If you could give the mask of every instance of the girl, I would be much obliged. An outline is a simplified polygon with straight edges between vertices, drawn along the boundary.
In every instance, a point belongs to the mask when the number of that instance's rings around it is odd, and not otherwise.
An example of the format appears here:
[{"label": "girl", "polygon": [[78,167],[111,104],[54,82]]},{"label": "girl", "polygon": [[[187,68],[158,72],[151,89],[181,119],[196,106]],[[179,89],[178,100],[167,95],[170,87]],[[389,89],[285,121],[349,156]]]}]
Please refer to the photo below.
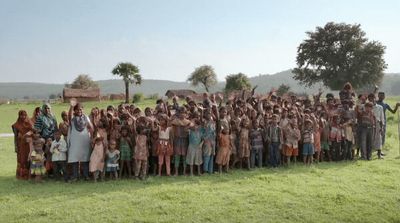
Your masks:
[{"label": "girl", "polygon": [[35,182],[40,182],[42,181],[42,177],[45,171],[44,164],[45,159],[44,154],[43,147],[45,143],[44,139],[40,137],[40,135],[36,130],[33,135],[32,144],[33,149],[32,147],[29,157],[31,162],[30,169],[30,173],[31,175],[35,175]]},{"label": "girl", "polygon": [[219,133],[218,143],[219,147],[218,152],[216,158],[216,162],[218,165],[219,172],[221,175],[223,166],[227,167],[226,168],[226,172],[228,172],[229,168],[229,162],[231,150],[231,144],[229,132],[227,129],[223,128],[222,129],[222,130],[220,134]]},{"label": "girl", "polygon": [[96,183],[99,176],[100,176],[102,181],[103,179],[103,174],[104,167],[105,149],[105,145],[102,136],[98,133],[97,133],[93,141],[93,146],[92,144],[93,149],[90,157],[89,170],[93,175],[93,179]]},{"label": "girl", "polygon": [[187,154],[186,159],[186,163],[189,165],[190,169],[190,175],[193,176],[193,165],[197,165],[198,176],[199,175],[201,175],[200,166],[203,162],[202,157],[202,152],[201,148],[203,143],[203,130],[200,125],[201,123],[199,119],[195,119],[193,122],[189,131],[189,145]]},{"label": "girl", "polygon": [[160,118],[160,122],[158,127],[155,127],[154,122],[152,123],[152,127],[153,131],[158,131],[157,153],[158,155],[158,176],[161,176],[163,166],[165,161],[166,170],[167,176],[170,176],[170,158],[173,153],[172,145],[171,128],[172,127],[168,127],[168,118],[165,114],[161,114],[159,120]]},{"label": "girl", "polygon": [[[136,138],[135,155],[134,154],[135,164],[135,178],[139,178],[142,180],[146,177],[147,169],[148,150],[147,137],[145,129],[146,128],[140,127],[138,127],[137,132],[138,133],[135,138]],[[140,172],[140,177],[139,175]]]},{"label": "girl", "polygon": [[110,178],[118,179],[118,174],[119,166],[118,162],[120,157],[120,151],[116,149],[117,147],[116,141],[114,140],[110,140],[108,149],[106,153],[106,172],[110,174]]},{"label": "girl", "polygon": [[338,115],[334,115],[332,118],[331,125],[331,127],[329,135],[329,139],[331,146],[333,157],[333,158],[336,162],[340,160],[341,158],[341,153],[340,155],[342,140],[342,130],[340,124],[340,119]]},{"label": "girl", "polygon": [[212,118],[211,110],[209,110],[205,112],[204,117],[205,121],[204,126],[204,135],[203,154],[203,158],[204,162],[203,169],[204,172],[213,173],[214,165],[215,148],[216,138],[216,126],[214,121]]},{"label": "girl", "polygon": [[124,125],[121,129],[121,135],[119,139],[120,160],[120,172],[119,174],[121,178],[124,171],[125,169],[128,173],[128,177],[131,178],[132,176],[131,165],[131,161],[133,157],[133,150],[132,152],[133,145],[131,139],[128,135],[128,127]]},{"label": "girl", "polygon": [[249,130],[250,124],[248,118],[244,118],[241,123],[241,127],[239,137],[239,149],[238,154],[240,161],[240,168],[242,168],[243,161],[245,160],[247,163],[247,169],[250,170],[250,149],[249,134]]}]

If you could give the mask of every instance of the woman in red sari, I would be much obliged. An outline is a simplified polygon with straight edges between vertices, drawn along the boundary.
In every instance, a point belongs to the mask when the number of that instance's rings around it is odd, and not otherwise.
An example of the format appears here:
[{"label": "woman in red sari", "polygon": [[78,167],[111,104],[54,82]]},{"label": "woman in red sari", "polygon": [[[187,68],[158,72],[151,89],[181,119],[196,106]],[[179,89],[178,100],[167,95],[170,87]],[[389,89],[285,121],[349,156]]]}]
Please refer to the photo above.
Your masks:
[{"label": "woman in red sari", "polygon": [[17,179],[22,179],[27,180],[29,176],[29,162],[28,160],[30,151],[30,147],[28,141],[28,137],[33,128],[29,118],[28,117],[26,111],[20,110],[18,114],[18,119],[12,126],[14,134],[15,151],[17,154],[17,164],[16,175]]}]

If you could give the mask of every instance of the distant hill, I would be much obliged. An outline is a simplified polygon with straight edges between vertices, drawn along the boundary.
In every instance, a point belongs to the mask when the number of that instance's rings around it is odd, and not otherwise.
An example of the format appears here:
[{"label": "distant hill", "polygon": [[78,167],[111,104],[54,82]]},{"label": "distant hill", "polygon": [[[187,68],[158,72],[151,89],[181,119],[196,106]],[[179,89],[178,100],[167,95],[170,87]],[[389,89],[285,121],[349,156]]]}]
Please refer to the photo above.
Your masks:
[{"label": "distant hill", "polygon": [[[40,83],[17,82],[13,83],[0,83],[0,98],[13,99],[21,99],[25,98],[34,99],[47,99],[51,94],[58,95],[62,94],[63,84],[50,84]],[[291,87],[291,91],[298,93],[308,93],[308,94],[317,92],[320,86],[315,86],[312,88],[306,88],[300,85],[292,78],[293,75],[290,69],[276,74],[268,75],[268,74],[251,77],[250,80],[253,86],[258,85],[257,92],[262,93],[270,91],[273,88],[278,88],[283,82]],[[198,92],[202,92],[205,90],[200,87],[196,88],[192,87],[188,82],[178,82],[163,80],[144,79],[141,86],[131,86],[130,90],[132,94],[140,92],[147,96],[148,95],[157,94],[162,97],[168,89],[192,89]],[[380,89],[384,91],[389,95],[400,95],[400,74],[395,74],[386,74],[381,85]],[[101,80],[97,82],[100,87],[102,95],[113,93],[124,93],[124,85],[122,80]],[[226,82],[219,82],[215,87],[211,88],[211,91],[222,91]]]}]

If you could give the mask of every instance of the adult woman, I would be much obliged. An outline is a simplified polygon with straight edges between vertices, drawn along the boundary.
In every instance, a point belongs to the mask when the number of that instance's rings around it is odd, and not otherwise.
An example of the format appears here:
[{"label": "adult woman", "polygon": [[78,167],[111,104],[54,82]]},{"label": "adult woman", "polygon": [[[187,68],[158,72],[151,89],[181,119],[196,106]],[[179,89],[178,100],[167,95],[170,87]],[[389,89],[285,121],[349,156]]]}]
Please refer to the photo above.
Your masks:
[{"label": "adult woman", "polygon": [[85,179],[89,179],[89,171],[90,149],[90,135],[93,130],[92,124],[87,116],[83,114],[83,109],[82,105],[75,100],[71,100],[70,105],[69,113],[70,125],[68,137],[68,143],[69,147],[68,154],[68,161],[72,166],[72,175],[71,180],[75,182],[78,178],[79,164],[83,167],[83,174]]},{"label": "adult woman", "polygon": [[51,109],[50,105],[46,103],[42,107],[41,113],[40,114],[37,118],[35,122],[34,126],[39,132],[42,138],[46,140],[50,139],[54,140],[54,134],[58,129],[57,121],[56,120],[55,116],[51,113]]},{"label": "adult woman", "polygon": [[18,118],[16,122],[12,125],[12,129],[14,133],[15,152],[17,153],[17,164],[16,175],[17,179],[22,179],[27,180],[29,175],[29,162],[28,160],[30,151],[30,147],[28,142],[28,138],[33,128],[31,123],[27,115],[26,111],[20,110],[18,114]]}]

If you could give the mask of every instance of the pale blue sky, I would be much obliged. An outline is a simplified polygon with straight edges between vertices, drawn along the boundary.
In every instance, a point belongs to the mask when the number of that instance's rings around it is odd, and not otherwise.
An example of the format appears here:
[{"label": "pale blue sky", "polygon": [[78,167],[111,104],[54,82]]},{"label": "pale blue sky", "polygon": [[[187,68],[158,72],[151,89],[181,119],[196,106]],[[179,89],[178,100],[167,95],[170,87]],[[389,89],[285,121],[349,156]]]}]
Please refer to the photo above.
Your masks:
[{"label": "pale blue sky", "polygon": [[306,36],[304,32],[314,30],[316,26],[323,26],[329,21],[361,24],[369,39],[378,40],[387,46],[385,58],[388,65],[386,72],[400,72],[400,42],[400,1],[372,1],[358,0],[348,1],[342,0],[266,1],[204,0],[192,1],[188,0],[105,1],[8,0],[0,0],[0,82],[30,81],[52,83],[63,83],[70,81],[80,73],[90,74],[95,80],[109,79],[113,78],[110,72],[118,62],[128,61],[138,65],[145,79],[160,79],[184,81],[197,65],[209,64],[214,67],[220,80],[230,73],[244,72],[250,76],[274,73],[294,67],[297,47]]}]

